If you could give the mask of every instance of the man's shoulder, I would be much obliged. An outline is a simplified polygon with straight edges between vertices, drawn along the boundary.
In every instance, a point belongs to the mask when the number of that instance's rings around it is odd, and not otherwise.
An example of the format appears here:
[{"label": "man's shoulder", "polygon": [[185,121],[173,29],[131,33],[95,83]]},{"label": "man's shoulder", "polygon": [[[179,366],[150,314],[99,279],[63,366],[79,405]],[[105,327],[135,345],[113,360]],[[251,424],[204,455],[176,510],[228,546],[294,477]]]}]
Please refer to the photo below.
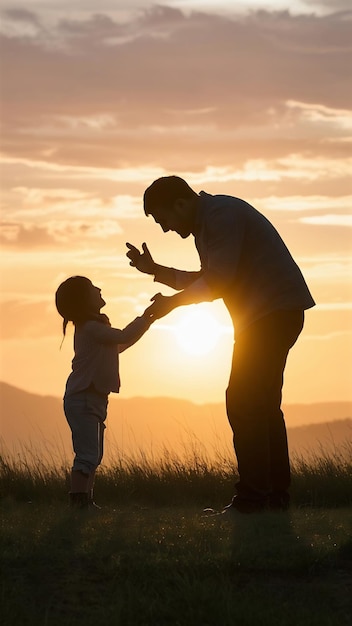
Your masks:
[{"label": "man's shoulder", "polygon": [[224,194],[210,194],[206,192],[201,191],[199,195],[201,200],[201,205],[205,207],[211,208],[232,207],[252,207],[246,201],[238,197],[230,195]]},{"label": "man's shoulder", "polygon": [[247,219],[251,213],[256,212],[254,208],[245,201],[240,198],[233,196],[222,194],[213,195],[201,192],[200,198],[201,198],[199,217],[200,223],[219,221],[221,222],[225,220],[225,224],[229,219],[231,223],[235,220],[238,223]]}]

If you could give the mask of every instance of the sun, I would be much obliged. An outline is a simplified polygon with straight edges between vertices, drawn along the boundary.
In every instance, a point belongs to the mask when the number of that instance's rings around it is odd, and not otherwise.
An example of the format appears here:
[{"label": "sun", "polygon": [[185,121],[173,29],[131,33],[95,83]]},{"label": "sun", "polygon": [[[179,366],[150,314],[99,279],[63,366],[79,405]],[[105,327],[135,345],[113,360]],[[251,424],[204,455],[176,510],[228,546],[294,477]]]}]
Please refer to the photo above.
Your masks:
[{"label": "sun", "polygon": [[185,309],[176,325],[174,327],[174,331],[178,342],[181,348],[190,355],[203,355],[208,353],[216,347],[219,338],[222,332],[222,328],[214,316],[200,305],[188,305]]}]

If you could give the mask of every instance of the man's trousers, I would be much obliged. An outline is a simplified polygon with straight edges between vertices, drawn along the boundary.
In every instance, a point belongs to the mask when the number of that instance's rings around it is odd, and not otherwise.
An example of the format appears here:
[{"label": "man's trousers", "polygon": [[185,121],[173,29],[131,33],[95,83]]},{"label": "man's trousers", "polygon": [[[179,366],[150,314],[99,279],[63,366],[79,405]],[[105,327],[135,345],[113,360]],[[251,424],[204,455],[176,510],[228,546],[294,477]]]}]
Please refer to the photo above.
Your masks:
[{"label": "man's trousers", "polygon": [[246,500],[264,502],[273,494],[287,494],[290,483],[290,466],[285,422],[281,407],[283,376],[289,350],[293,346],[302,330],[304,322],[304,310],[290,311],[277,310],[253,323],[239,334],[235,341],[230,379],[226,395],[227,414],[234,436],[234,445],[237,458],[240,481],[237,485],[237,496]]}]

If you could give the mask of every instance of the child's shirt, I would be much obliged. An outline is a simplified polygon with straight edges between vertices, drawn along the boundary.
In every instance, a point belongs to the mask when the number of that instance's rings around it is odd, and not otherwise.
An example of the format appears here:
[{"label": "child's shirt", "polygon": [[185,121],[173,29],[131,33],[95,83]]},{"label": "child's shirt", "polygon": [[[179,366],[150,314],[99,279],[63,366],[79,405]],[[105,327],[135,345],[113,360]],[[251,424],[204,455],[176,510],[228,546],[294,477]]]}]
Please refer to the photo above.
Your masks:
[{"label": "child's shirt", "polygon": [[146,332],[150,325],[150,321],[142,317],[138,317],[122,330],[114,328],[107,324],[93,320],[89,320],[75,327],[74,340],[74,357],[72,361],[72,371],[67,380],[66,391],[67,395],[84,390],[93,385],[96,391],[105,394],[112,392],[118,393],[120,388],[119,363],[118,354],[133,344]]}]

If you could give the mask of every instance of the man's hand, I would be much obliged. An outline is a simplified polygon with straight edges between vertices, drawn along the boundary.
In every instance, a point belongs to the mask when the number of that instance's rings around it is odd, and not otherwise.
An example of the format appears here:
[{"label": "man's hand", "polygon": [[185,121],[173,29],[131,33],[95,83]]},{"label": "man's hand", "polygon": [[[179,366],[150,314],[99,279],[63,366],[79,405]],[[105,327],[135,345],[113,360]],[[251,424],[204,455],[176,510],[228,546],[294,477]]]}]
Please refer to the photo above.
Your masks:
[{"label": "man's hand", "polygon": [[126,245],[129,250],[126,255],[130,260],[130,265],[137,268],[141,272],[149,274],[155,274],[155,263],[145,242],[142,244],[143,254],[133,245],[127,242]]}]

